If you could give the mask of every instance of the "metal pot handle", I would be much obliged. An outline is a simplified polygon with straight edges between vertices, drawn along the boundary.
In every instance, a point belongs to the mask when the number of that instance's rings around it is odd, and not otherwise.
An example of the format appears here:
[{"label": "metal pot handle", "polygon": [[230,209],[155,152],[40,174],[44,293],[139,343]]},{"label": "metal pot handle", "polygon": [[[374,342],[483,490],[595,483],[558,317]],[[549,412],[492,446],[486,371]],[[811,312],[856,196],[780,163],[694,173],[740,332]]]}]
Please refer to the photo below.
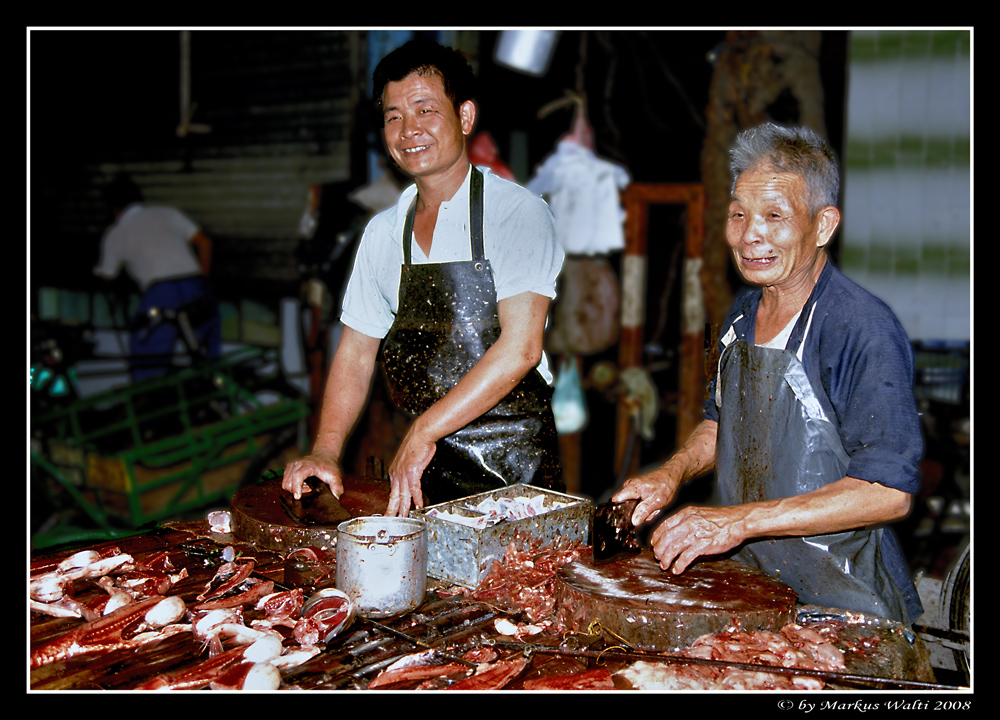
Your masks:
[{"label": "metal pot handle", "polygon": [[391,556],[394,554],[396,546],[395,538],[389,537],[388,532],[384,527],[376,532],[375,541],[368,545],[369,552],[379,552]]}]

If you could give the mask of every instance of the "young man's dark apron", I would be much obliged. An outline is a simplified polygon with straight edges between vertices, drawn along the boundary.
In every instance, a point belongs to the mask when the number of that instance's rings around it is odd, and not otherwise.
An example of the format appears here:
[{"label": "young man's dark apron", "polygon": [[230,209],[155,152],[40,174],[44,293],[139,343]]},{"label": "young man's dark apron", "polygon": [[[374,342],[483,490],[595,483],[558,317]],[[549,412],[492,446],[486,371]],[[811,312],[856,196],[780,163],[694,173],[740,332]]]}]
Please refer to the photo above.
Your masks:
[{"label": "young man's dark apron", "polygon": [[[845,477],[849,459],[835,428],[826,415],[801,363],[801,344],[798,357],[792,350],[761,347],[736,338],[721,352],[719,382],[720,404],[717,465],[722,505],[733,505],[801,495]],[[903,561],[897,538],[887,527],[867,528],[809,537],[765,538],[746,543],[733,558],[754,565],[796,590],[799,602],[866,613],[910,623],[903,594],[887,569]],[[809,320],[805,311],[799,322],[807,321],[804,344]]]},{"label": "young man's dark apron", "polygon": [[[382,346],[382,363],[393,401],[404,411],[416,416],[424,412],[462,379],[500,335],[496,293],[490,262],[485,259],[483,239],[483,175],[472,167],[470,196],[472,261],[412,265],[410,252],[415,204],[409,209],[403,232],[404,261],[401,271],[397,314]],[[422,476],[422,490],[432,505],[518,482],[560,491],[564,489],[555,424],[551,408],[552,390],[535,368],[491,410],[458,431],[438,441],[434,457]]]}]

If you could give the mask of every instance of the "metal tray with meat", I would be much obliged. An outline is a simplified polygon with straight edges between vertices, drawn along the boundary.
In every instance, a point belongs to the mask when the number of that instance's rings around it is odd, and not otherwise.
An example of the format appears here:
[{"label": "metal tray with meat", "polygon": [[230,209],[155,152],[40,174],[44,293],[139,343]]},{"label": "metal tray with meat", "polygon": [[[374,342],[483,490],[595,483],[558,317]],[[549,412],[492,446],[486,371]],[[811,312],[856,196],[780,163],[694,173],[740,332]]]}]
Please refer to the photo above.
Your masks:
[{"label": "metal tray with meat", "polygon": [[593,503],[585,498],[520,484],[515,484],[504,488],[429,507],[412,515],[425,519],[428,531],[428,576],[472,588],[476,587],[502,557],[510,544],[527,547],[533,541],[541,540],[543,545],[556,542],[590,545],[593,521]]}]

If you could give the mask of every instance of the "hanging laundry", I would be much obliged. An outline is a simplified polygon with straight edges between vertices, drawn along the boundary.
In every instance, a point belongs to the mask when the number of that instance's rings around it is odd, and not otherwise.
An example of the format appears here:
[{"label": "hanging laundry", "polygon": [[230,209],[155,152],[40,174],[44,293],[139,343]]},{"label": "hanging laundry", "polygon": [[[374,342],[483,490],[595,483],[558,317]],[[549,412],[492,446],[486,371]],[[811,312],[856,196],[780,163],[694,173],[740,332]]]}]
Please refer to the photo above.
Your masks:
[{"label": "hanging laundry", "polygon": [[556,221],[557,239],[567,254],[592,255],[622,250],[624,246],[624,215],[619,195],[631,180],[628,171],[620,166],[598,157],[592,150],[568,136],[560,140],[554,153],[544,160],[526,187],[539,194],[546,196]]}]

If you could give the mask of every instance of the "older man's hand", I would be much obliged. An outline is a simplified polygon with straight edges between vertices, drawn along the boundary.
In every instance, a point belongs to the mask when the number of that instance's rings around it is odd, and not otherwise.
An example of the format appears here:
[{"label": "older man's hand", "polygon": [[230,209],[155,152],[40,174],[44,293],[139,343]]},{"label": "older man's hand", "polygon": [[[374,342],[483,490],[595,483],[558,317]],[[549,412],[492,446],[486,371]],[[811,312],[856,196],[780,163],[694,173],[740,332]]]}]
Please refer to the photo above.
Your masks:
[{"label": "older man's hand", "polygon": [[661,568],[679,575],[699,557],[722,554],[736,547],[746,539],[741,508],[737,506],[720,508],[710,507],[688,506],[667,517],[651,534],[651,546]]},{"label": "older man's hand", "polygon": [[680,484],[680,480],[661,468],[655,471],[629,479],[617,493],[612,498],[612,502],[621,502],[632,499],[640,500],[632,514],[632,525],[638,526],[657,517],[661,511],[671,503]]}]

